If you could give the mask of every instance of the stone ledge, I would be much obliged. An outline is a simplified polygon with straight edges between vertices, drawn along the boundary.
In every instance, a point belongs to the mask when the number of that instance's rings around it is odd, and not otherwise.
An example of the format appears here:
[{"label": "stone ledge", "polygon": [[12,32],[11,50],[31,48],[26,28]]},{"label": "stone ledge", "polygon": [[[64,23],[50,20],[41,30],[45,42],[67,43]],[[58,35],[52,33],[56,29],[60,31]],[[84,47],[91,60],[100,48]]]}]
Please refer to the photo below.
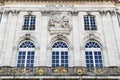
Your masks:
[{"label": "stone ledge", "polygon": [[108,1],[113,2],[119,2],[119,0],[3,0],[0,2],[7,2],[11,1],[22,2],[104,2],[102,1],[110,2]]}]

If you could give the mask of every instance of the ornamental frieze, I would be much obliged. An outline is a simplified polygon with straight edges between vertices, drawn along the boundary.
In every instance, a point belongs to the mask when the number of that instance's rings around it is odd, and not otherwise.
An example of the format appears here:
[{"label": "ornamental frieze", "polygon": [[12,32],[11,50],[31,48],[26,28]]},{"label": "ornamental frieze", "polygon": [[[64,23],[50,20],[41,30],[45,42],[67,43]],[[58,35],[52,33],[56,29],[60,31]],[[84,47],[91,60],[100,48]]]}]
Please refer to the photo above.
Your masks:
[{"label": "ornamental frieze", "polygon": [[44,75],[45,73],[45,69],[43,68],[38,68],[37,72],[39,76],[40,75]]},{"label": "ornamental frieze", "polygon": [[61,75],[62,74],[66,74],[68,72],[67,68],[60,66],[59,66],[53,69],[54,74],[55,73]]},{"label": "ornamental frieze", "polygon": [[116,76],[120,76],[120,69],[119,65],[118,67],[107,67],[99,68],[91,67],[93,68],[81,67],[65,67],[61,66],[53,67],[46,67],[36,66],[38,67],[28,68],[24,68],[8,67],[0,67],[0,76],[9,76],[7,75],[12,76],[26,76],[24,75],[32,76],[36,76],[34,75],[39,76],[59,76],[63,75],[63,76],[65,75],[70,76],[68,75],[75,76],[94,76],[92,75],[101,76],[112,76],[110,75]]},{"label": "ornamental frieze", "polygon": [[55,33],[63,33],[67,34],[68,33],[69,34],[72,29],[71,22],[71,18],[68,12],[50,12],[48,24],[48,31],[49,29],[50,33],[54,34]]}]

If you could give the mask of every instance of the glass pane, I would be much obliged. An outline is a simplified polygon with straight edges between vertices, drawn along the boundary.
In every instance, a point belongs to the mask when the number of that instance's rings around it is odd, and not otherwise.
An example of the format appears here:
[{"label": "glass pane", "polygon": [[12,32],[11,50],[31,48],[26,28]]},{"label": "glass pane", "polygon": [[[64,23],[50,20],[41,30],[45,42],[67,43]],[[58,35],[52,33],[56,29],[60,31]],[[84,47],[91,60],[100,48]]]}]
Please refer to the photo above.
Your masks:
[{"label": "glass pane", "polygon": [[54,44],[52,47],[53,48],[67,48],[67,47],[66,43],[60,41],[55,43]]},{"label": "glass pane", "polygon": [[19,51],[18,55],[17,66],[18,67],[24,67],[25,61],[25,57],[26,55],[25,51]]},{"label": "glass pane", "polygon": [[95,51],[94,54],[95,59],[95,63],[96,67],[103,67],[101,66],[102,62],[102,59],[101,52],[99,51]]},{"label": "glass pane", "polygon": [[64,51],[62,51],[61,54],[61,65],[67,67],[68,65],[68,52]]},{"label": "glass pane", "polygon": [[97,43],[93,41],[89,41],[91,42],[86,43],[85,48],[93,48],[91,47],[96,48],[100,48],[100,45]]},{"label": "glass pane", "polygon": [[21,48],[35,48],[35,45],[31,42],[26,40],[26,41],[21,44],[20,47]]},{"label": "glass pane", "polygon": [[34,51],[28,51],[27,56],[27,65],[25,66],[29,67],[33,67],[34,63]]},{"label": "glass pane", "polygon": [[93,55],[91,51],[87,51],[85,52],[86,56],[86,66],[89,67],[93,67],[94,66],[93,61]]}]

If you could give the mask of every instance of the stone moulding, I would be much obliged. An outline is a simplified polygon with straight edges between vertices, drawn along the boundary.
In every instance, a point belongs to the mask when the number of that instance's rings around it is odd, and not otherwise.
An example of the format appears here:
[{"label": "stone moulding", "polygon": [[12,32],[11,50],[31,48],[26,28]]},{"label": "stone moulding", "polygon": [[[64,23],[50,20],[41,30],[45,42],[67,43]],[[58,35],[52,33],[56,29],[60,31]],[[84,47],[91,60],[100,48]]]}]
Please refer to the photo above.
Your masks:
[{"label": "stone moulding", "polygon": [[102,1],[110,2],[108,1],[115,2],[119,2],[119,0],[1,0],[2,4],[4,2],[14,1],[19,2],[104,2]]},{"label": "stone moulding", "polygon": [[70,34],[71,30],[72,29],[57,29],[59,30],[53,29],[49,29],[50,34],[55,34],[59,33],[64,34]]}]

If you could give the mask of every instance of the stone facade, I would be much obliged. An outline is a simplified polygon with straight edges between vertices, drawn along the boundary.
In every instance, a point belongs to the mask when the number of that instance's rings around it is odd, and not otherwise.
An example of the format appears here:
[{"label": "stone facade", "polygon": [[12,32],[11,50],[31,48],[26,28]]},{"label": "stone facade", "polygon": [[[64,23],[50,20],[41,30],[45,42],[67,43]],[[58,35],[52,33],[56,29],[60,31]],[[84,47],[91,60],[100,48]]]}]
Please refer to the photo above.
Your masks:
[{"label": "stone facade", "polygon": [[[85,50],[85,45],[88,41],[93,40],[98,42],[101,46],[103,62],[103,67],[119,67],[120,65],[120,5],[119,1],[102,1],[104,2],[98,1],[87,1],[89,2],[83,1],[69,2],[70,4],[67,3],[63,1],[63,2],[54,2],[28,1],[27,3],[27,0],[22,1],[10,0],[2,0],[0,6],[0,14],[3,16],[0,16],[0,48],[0,66],[3,67],[16,67],[17,65],[17,59],[19,47],[20,43],[25,40],[30,40],[34,42],[35,46],[35,57],[34,66],[51,67],[52,65],[52,46],[54,42],[58,40],[62,40],[66,42],[68,45],[69,58],[68,59],[68,67],[86,67]],[[30,76],[0,76],[0,79],[8,79],[8,80],[12,79],[16,77],[16,79],[28,79],[30,78],[35,80],[36,79],[40,80],[45,78],[48,79],[69,79],[73,80],[84,79],[120,79],[120,74],[117,76],[112,76],[114,75],[108,76],[61,76]],[[24,16],[26,15],[35,15],[36,19],[35,30],[22,30],[22,29],[24,22]],[[84,28],[84,16],[86,15],[93,15],[95,16],[96,26],[97,26],[97,30],[87,30],[87,32]]]}]

